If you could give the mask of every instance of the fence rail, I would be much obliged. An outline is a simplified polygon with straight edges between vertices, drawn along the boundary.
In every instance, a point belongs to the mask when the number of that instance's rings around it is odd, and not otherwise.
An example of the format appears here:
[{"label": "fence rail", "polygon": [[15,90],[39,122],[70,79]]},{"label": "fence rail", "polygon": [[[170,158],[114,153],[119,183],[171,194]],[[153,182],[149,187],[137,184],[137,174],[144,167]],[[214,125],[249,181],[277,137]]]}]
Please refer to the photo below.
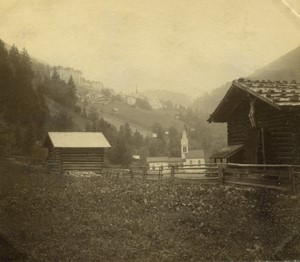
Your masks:
[{"label": "fence rail", "polygon": [[[171,165],[167,167],[156,169],[150,169],[146,166],[135,166],[128,169],[114,168],[104,168],[102,174],[107,177],[113,177],[117,179],[132,179],[137,178],[155,181],[169,180],[174,181],[197,181],[204,184],[212,183],[219,184],[254,187],[258,187],[290,191],[295,194],[299,191],[300,179],[300,165],[288,165],[252,164],[222,163],[205,163],[207,164],[191,165]],[[20,156],[14,156],[10,158],[0,158],[4,160],[17,160],[25,163],[29,162],[29,158]],[[29,168],[31,167],[26,164]]]},{"label": "fence rail", "polygon": [[129,169],[104,169],[102,173],[106,176],[112,176],[117,179],[122,178],[137,178],[155,181],[169,180],[174,181],[193,181],[205,184],[219,184],[252,187],[257,187],[273,189],[291,191],[294,195],[297,191],[297,186],[300,181],[300,166],[294,165],[263,165],[226,163],[228,164],[206,163],[208,164],[190,165],[185,165],[181,166],[175,165],[171,165],[167,167],[155,169],[149,169],[145,166],[136,166]]}]

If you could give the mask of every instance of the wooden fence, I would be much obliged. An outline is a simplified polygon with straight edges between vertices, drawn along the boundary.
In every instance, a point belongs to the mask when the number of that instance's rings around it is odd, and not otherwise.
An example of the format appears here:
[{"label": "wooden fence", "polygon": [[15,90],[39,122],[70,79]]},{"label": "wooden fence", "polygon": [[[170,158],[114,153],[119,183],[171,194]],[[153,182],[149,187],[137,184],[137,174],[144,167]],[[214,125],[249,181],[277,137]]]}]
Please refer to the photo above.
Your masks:
[{"label": "wooden fence", "polygon": [[169,180],[174,181],[192,181],[207,184],[218,184],[253,187],[257,187],[281,190],[287,190],[295,194],[297,191],[297,185],[300,181],[300,166],[294,165],[268,165],[246,164],[239,164],[229,163],[225,164],[207,163],[206,164],[194,165],[182,165],[184,166],[173,165],[166,167],[152,170],[147,168],[146,166],[136,166],[129,169],[103,169],[103,175],[117,178],[115,179],[124,178],[132,179],[137,178],[155,181]]},{"label": "wooden fence", "polygon": [[[258,187],[290,191],[295,194],[299,191],[300,179],[300,165],[269,165],[251,164],[221,163],[205,163],[207,164],[193,165],[171,165],[167,167],[156,169],[150,169],[146,166],[135,166],[128,169],[114,168],[104,168],[102,174],[107,177],[118,179],[132,179],[137,178],[145,180],[156,181],[168,180],[175,181],[193,181],[205,184],[212,184],[210,183],[229,185],[254,187]],[[3,160],[10,161],[17,161],[24,164],[28,168],[28,172],[31,173],[33,168],[28,164],[30,159],[28,157],[16,156],[9,158],[3,158]]]}]

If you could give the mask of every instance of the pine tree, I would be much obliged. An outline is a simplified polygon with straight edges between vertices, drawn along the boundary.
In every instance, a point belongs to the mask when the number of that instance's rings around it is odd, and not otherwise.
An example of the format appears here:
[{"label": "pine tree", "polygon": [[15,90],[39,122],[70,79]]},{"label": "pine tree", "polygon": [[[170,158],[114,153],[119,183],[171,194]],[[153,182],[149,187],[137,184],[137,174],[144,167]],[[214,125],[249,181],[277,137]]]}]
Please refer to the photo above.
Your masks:
[{"label": "pine tree", "polygon": [[10,96],[11,90],[12,80],[13,76],[12,67],[10,66],[8,52],[3,41],[1,39],[0,42],[0,112],[2,112],[6,111],[7,107],[8,100]]},{"label": "pine tree", "polygon": [[56,67],[54,67],[53,70],[52,77],[51,75],[51,80],[57,81],[60,80],[60,77],[56,69]]},{"label": "pine tree", "polygon": [[67,84],[67,92],[68,102],[69,100],[68,104],[71,106],[69,107],[74,107],[77,101],[76,90],[75,84],[71,75],[70,77]]},{"label": "pine tree", "polygon": [[174,127],[170,127],[169,130],[169,139],[168,148],[170,156],[175,157],[179,157],[180,155],[180,146],[181,148],[180,141],[180,136],[178,130]]}]

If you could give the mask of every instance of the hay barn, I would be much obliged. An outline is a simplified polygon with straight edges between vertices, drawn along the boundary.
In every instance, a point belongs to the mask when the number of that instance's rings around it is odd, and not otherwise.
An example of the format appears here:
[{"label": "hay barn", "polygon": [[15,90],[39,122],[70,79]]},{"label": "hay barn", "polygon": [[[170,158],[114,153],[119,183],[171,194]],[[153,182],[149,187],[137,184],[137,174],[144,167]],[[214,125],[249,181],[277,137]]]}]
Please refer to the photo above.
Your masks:
[{"label": "hay barn", "polygon": [[96,173],[102,173],[104,154],[104,149],[111,146],[102,133],[96,132],[49,132],[43,145],[48,148],[48,157],[47,161],[50,171],[56,173],[62,173],[66,171],[76,170],[81,171],[92,171]]},{"label": "hay barn", "polygon": [[221,102],[212,114],[208,120],[210,122],[227,123],[227,133],[228,145],[227,149],[222,149],[211,157],[216,162],[230,162],[256,164],[300,164],[300,84],[295,81],[276,81],[276,82],[260,80],[252,81],[243,78],[233,81],[232,85]]}]

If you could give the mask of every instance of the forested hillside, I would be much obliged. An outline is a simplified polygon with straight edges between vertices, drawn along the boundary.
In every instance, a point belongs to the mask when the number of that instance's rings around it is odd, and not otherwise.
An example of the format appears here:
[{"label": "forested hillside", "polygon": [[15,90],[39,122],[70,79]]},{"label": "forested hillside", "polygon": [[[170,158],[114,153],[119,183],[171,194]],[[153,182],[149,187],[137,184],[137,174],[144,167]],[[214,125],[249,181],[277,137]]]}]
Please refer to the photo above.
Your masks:
[{"label": "forested hillside", "polygon": [[32,149],[34,142],[41,139],[45,131],[44,127],[48,116],[48,112],[44,97],[40,87],[33,84],[34,74],[31,65],[30,57],[25,49],[21,52],[14,46],[7,50],[3,41],[0,40],[0,155],[8,155],[14,152],[28,154]]}]

